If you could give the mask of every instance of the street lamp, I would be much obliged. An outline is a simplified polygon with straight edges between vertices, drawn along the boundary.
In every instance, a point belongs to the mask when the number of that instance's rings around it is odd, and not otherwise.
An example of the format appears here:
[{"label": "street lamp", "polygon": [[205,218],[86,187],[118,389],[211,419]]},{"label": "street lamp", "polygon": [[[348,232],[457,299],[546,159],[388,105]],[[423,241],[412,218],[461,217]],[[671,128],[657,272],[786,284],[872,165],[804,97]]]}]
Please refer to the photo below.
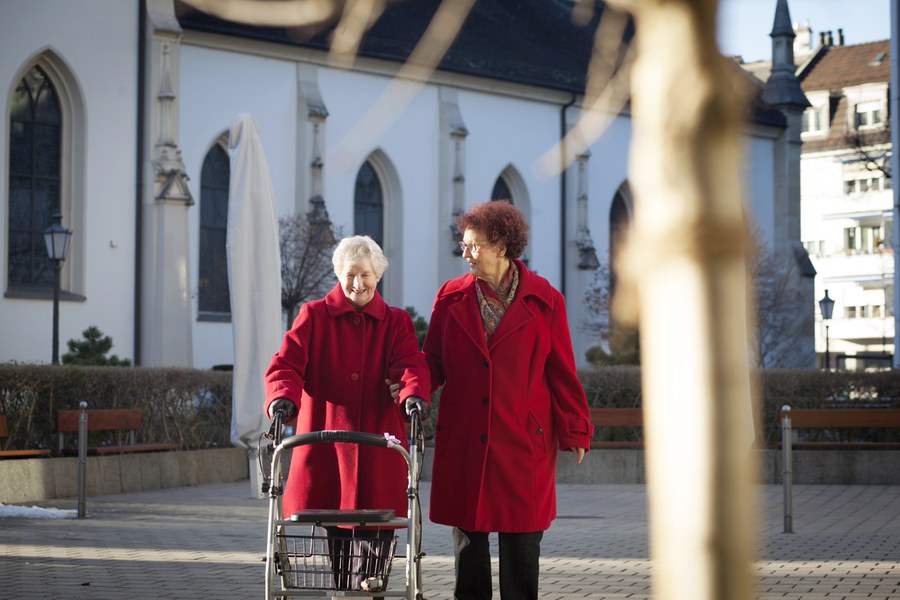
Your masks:
[{"label": "street lamp", "polygon": [[57,210],[52,216],[52,225],[43,232],[49,258],[53,261],[55,271],[53,297],[53,326],[52,349],[52,365],[59,365],[59,312],[60,278],[62,263],[66,257],[72,232],[61,225],[62,214]]},{"label": "street lamp", "polygon": [[825,295],[819,302],[820,309],[825,327],[825,368],[830,369],[829,336],[829,322],[832,317],[834,305],[834,300],[829,297],[828,290],[825,290]]}]

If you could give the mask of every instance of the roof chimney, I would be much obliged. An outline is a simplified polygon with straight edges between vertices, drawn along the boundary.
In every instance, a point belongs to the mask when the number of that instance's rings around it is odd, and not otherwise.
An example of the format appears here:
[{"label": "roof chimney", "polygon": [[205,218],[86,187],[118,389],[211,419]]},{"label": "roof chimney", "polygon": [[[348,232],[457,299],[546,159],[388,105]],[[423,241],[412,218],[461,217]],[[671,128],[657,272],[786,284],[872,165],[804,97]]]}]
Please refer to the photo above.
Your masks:
[{"label": "roof chimney", "polygon": [[826,32],[826,38],[825,42],[828,47],[829,45],[829,47],[833,45],[833,42],[832,31],[830,30]]},{"label": "roof chimney", "polygon": [[839,46],[843,46],[844,44],[844,36],[842,28],[838,28],[840,29],[837,29],[837,45]]},{"label": "roof chimney", "polygon": [[820,47],[825,45],[825,40],[826,32],[822,31],[820,31],[819,36],[819,45]]},{"label": "roof chimney", "polygon": [[808,20],[802,25],[794,25],[794,31],[796,36],[794,40],[794,48],[795,56],[798,55],[807,54],[812,51],[813,33]]}]

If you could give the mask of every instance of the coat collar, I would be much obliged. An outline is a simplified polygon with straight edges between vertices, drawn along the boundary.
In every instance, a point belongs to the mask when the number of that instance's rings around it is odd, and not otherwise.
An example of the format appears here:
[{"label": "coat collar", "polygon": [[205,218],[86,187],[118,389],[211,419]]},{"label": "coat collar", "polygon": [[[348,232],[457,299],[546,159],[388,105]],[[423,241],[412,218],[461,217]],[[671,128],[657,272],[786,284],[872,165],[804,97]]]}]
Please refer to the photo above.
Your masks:
[{"label": "coat collar", "polygon": [[[527,296],[533,296],[548,305],[552,305],[552,298],[551,287],[548,281],[542,277],[530,271],[520,259],[512,259],[519,271],[519,284],[516,296],[523,299]],[[443,289],[442,295],[448,295],[461,292],[469,292],[475,296],[474,284],[476,278],[470,274],[467,274],[447,282]]]},{"label": "coat collar", "polygon": [[357,309],[346,297],[339,282],[325,297],[325,302],[328,314],[332,317],[337,317],[348,313],[357,314],[362,313],[370,316],[378,320],[384,320],[387,313],[387,306],[380,294],[376,291],[374,297],[361,309]]},{"label": "coat collar", "polygon": [[[516,295],[516,299],[510,306],[500,323],[497,330],[491,337],[489,346],[493,347],[510,333],[525,325],[534,317],[534,313],[528,306],[527,298],[534,298],[548,305],[552,304],[551,288],[547,280],[533,273],[519,260],[513,259],[519,271],[519,285]],[[483,327],[475,287],[476,278],[471,273],[447,282],[442,291],[442,296],[462,294],[461,301],[452,305],[449,310],[476,346],[487,356],[489,350],[484,338]]]}]

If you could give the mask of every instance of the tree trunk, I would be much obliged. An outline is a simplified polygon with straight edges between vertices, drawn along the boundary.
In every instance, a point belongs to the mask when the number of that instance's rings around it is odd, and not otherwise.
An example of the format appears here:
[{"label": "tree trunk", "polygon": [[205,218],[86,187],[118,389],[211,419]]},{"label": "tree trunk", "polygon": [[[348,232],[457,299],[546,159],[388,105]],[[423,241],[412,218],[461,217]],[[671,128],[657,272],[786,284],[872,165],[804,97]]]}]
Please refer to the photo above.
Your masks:
[{"label": "tree trunk", "polygon": [[716,0],[614,0],[609,3],[629,10],[635,15],[637,55],[631,82],[634,135],[630,167],[635,200],[634,229],[620,265],[625,295],[616,299],[616,310],[627,309],[640,323],[649,495],[653,596],[697,600],[745,599],[753,596],[751,570],[755,510],[751,482],[755,472],[749,450],[752,434],[748,340],[747,230],[739,192],[741,102],[737,95],[733,68],[716,48]]}]

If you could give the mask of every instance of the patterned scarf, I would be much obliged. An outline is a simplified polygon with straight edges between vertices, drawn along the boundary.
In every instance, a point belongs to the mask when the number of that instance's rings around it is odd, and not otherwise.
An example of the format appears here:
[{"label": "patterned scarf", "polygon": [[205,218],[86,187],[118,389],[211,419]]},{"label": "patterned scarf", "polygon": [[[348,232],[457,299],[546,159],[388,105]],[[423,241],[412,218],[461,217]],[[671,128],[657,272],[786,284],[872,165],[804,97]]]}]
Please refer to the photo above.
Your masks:
[{"label": "patterned scarf", "polygon": [[476,279],[476,291],[483,323],[486,343],[496,330],[507,309],[514,299],[519,281],[519,272],[514,262],[510,260],[510,267],[500,283],[496,293],[488,283]]}]

